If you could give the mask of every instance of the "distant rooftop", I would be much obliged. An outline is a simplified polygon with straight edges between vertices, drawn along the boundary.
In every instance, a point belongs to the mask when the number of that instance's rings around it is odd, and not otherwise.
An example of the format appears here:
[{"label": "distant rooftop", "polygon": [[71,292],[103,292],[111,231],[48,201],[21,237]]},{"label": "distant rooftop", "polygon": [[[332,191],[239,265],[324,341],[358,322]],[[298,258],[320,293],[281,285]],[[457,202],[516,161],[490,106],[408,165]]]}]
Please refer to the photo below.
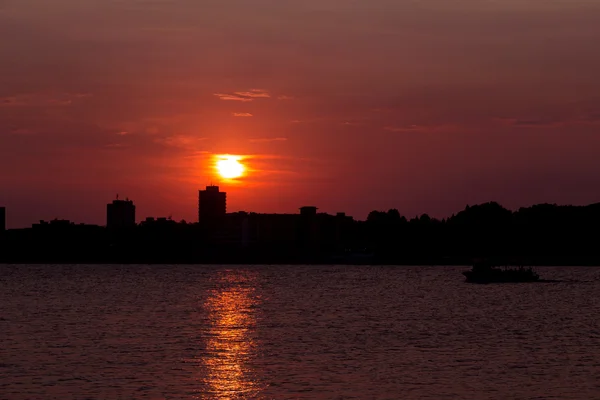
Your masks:
[{"label": "distant rooftop", "polygon": [[112,203],[113,204],[131,203],[133,203],[133,201],[128,199],[124,200],[113,200]]},{"label": "distant rooftop", "polygon": [[132,199],[131,201],[127,196],[125,200],[119,199],[119,194],[117,194],[116,197],[116,199],[112,201],[113,204],[128,203],[133,203]]}]

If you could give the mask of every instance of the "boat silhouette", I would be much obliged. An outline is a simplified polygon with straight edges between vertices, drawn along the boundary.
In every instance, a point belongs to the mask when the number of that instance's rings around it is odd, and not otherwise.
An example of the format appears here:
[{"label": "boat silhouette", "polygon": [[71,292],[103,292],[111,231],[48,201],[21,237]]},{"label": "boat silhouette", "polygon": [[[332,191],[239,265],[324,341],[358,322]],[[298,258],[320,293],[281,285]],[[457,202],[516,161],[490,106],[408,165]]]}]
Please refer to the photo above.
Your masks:
[{"label": "boat silhouette", "polygon": [[540,281],[539,275],[530,267],[519,266],[517,267],[503,267],[495,266],[488,262],[484,261],[475,261],[471,270],[462,272],[467,282],[474,283],[509,283],[532,282]]}]

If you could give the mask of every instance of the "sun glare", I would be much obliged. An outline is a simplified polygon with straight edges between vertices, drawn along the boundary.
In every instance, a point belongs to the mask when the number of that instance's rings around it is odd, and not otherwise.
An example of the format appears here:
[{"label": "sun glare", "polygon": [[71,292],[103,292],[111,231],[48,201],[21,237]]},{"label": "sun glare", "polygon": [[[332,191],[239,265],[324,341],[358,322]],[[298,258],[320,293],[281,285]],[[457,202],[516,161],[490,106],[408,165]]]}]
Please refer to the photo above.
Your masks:
[{"label": "sun glare", "polygon": [[240,161],[241,157],[228,155],[217,156],[216,168],[220,176],[225,179],[234,179],[242,176],[245,170],[244,166]]}]

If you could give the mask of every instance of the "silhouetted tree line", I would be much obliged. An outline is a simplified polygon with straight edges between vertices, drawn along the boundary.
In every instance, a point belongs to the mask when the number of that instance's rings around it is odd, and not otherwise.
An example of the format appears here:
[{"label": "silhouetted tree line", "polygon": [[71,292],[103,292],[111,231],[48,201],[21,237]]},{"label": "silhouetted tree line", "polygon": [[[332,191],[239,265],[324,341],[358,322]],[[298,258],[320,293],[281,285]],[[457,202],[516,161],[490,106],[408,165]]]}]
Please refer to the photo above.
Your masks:
[{"label": "silhouetted tree line", "polygon": [[513,211],[506,209],[494,201],[483,204],[468,206],[462,211],[445,219],[440,220],[430,217],[426,214],[408,219],[394,209],[387,212],[372,211],[363,225],[363,239],[373,251],[383,260],[400,258],[429,259],[463,259],[479,257],[495,258],[501,261],[520,261],[543,260],[548,263],[562,262],[563,259],[583,263],[599,259],[600,219],[600,203],[587,206],[559,206],[555,204],[541,204]]},{"label": "silhouetted tree line", "polygon": [[313,243],[304,237],[293,243],[244,243],[241,236],[236,233],[225,236],[201,225],[168,220],[146,223],[127,229],[110,230],[99,226],[63,223],[45,224],[29,229],[7,231],[0,239],[0,262],[151,263],[352,263],[357,262],[399,264],[469,264],[473,258],[485,257],[508,263],[577,265],[600,264],[600,203],[587,206],[560,206],[553,204],[542,204],[511,211],[494,202],[483,204],[469,206],[455,215],[439,220],[425,214],[409,218],[400,214],[397,209],[371,212],[365,221],[330,218],[326,228],[322,227],[319,242]]}]

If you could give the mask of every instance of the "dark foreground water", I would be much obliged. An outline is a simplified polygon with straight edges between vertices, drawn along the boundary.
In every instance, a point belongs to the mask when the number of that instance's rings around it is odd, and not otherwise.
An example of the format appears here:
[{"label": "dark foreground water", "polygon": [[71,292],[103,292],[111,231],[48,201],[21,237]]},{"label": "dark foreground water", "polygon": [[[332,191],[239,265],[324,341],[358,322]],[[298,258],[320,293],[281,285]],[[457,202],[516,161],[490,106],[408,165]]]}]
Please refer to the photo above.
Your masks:
[{"label": "dark foreground water", "polygon": [[193,399],[198,398],[309,399],[600,399],[600,268],[538,268],[544,278],[566,280],[560,283],[473,285],[464,283],[458,267],[326,266],[79,266],[0,266],[0,399]]}]

